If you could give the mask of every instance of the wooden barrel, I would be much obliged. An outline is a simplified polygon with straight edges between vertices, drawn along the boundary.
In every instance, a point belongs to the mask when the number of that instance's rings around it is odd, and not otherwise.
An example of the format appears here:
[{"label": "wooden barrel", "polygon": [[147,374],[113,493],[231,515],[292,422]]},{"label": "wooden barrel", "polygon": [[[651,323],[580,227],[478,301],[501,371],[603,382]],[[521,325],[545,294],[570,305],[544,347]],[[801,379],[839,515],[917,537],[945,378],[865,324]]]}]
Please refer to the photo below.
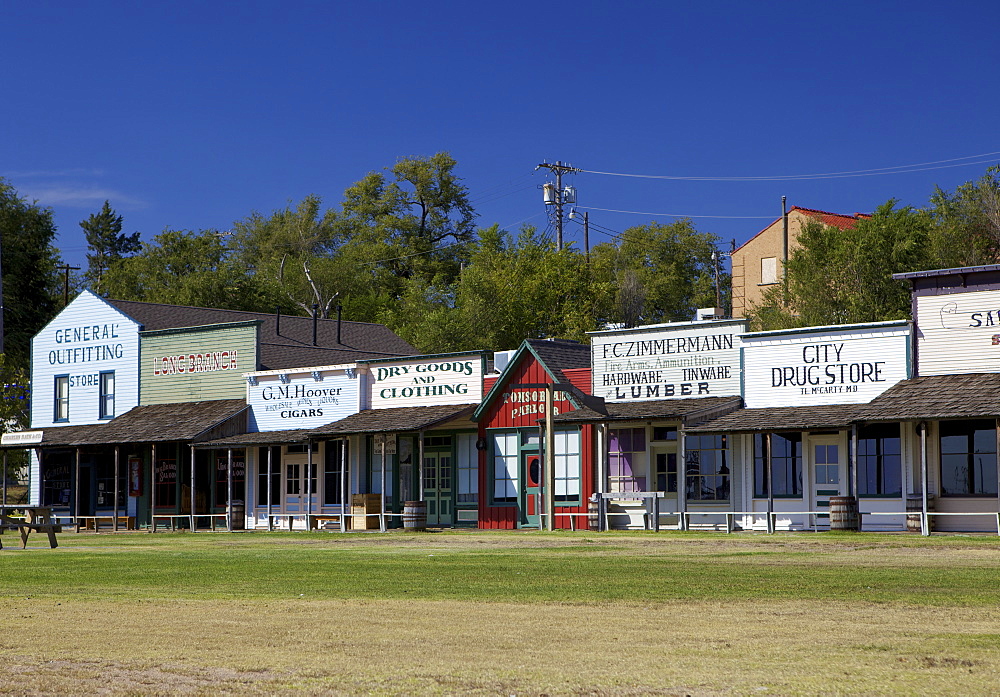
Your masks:
[{"label": "wooden barrel", "polygon": [[830,530],[859,530],[859,516],[857,500],[853,497],[847,496],[831,496],[829,500],[830,522]]},{"label": "wooden barrel", "polygon": [[405,501],[403,511],[403,528],[406,530],[425,530],[427,525],[427,510],[425,501]]},{"label": "wooden barrel", "polygon": [[[921,533],[921,520],[923,509],[923,501],[921,496],[908,496],[906,502],[906,530],[909,532]],[[927,510],[934,511],[934,497],[928,495]],[[928,516],[928,521],[929,531],[933,531],[933,526],[934,516]]]}]

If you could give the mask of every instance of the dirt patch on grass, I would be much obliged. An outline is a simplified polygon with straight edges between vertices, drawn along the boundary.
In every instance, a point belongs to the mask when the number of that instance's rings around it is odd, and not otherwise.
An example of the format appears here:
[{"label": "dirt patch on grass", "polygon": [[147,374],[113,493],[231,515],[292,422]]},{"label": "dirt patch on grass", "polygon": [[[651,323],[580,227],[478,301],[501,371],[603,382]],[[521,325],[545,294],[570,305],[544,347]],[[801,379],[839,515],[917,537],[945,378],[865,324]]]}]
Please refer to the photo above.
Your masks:
[{"label": "dirt patch on grass", "polygon": [[[659,603],[647,606],[486,604],[450,601],[240,601],[44,602],[0,599],[0,685],[18,694],[338,694],[625,695],[990,693],[998,682],[1000,659],[991,640],[976,646],[976,636],[995,637],[1000,609],[890,607],[858,602]],[[971,638],[960,649],[956,636]]]}]

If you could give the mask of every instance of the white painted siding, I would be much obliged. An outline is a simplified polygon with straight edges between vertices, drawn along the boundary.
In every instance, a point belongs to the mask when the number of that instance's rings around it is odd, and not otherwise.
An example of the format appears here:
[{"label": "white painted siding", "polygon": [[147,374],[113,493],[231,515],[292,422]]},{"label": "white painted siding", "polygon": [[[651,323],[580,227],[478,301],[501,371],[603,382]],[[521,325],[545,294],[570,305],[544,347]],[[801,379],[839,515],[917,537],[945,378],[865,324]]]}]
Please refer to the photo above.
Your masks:
[{"label": "white painted siding", "polygon": [[1000,371],[1000,291],[989,290],[934,296],[916,296],[917,349],[918,355],[917,369],[920,376],[992,372]]},{"label": "white painted siding", "polygon": [[476,352],[423,357],[410,357],[399,360],[374,362],[366,364],[370,389],[370,409],[456,404],[469,404],[481,402],[483,397],[484,354]]},{"label": "white painted siding", "polygon": [[660,325],[617,331],[592,333],[592,392],[609,402],[640,401],[681,398],[740,395],[740,338],[745,330],[745,322],[728,320]]},{"label": "white painted siding", "polygon": [[[99,386],[101,372],[114,371],[114,416],[120,415],[139,404],[139,324],[89,291],[84,290],[32,339],[31,404],[31,428],[100,423]],[[55,376],[69,375],[69,419],[65,422],[54,422],[55,390]]]},{"label": "white painted siding", "polygon": [[[253,379],[257,385],[247,384],[247,401],[251,408],[250,431],[269,431],[318,427],[354,414],[360,409],[361,381],[355,364],[258,372],[244,375]],[[282,376],[287,376],[287,383],[282,381]]]},{"label": "white painted siding", "polygon": [[825,327],[816,331],[774,332],[758,335],[750,334],[743,336],[744,381],[744,397],[747,408],[866,403],[909,375],[908,347],[910,334],[908,325],[893,324],[889,325],[870,325],[841,330]]}]

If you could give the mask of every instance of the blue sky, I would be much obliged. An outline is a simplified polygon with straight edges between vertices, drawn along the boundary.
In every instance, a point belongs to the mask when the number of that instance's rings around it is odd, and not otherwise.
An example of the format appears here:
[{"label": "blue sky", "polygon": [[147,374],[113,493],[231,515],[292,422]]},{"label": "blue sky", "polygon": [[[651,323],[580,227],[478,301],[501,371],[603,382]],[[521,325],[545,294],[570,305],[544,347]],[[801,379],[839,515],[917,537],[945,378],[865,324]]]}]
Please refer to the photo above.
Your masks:
[{"label": "blue sky", "polygon": [[[978,0],[948,5],[928,2],[582,2],[578,3],[340,2],[6,2],[0,30],[4,98],[0,104],[0,175],[25,196],[53,209],[64,259],[80,266],[86,249],[79,223],[107,200],[146,240],[164,229],[227,229],[253,211],[268,212],[314,193],[334,207],[347,186],[403,156],[451,152],[484,226],[496,223],[514,230],[523,222],[546,227],[538,162],[561,160],[592,171],[679,177],[766,177],[878,169],[918,163],[940,162],[905,174],[798,180],[713,181],[633,178],[584,173],[569,177],[594,224],[613,231],[674,215],[692,216],[697,228],[741,243],[780,214],[781,202],[842,213],[867,212],[890,198],[924,206],[935,185],[948,189],[982,175],[1000,151],[997,125],[1000,3]],[[568,224],[567,239],[581,239],[580,227]],[[608,240],[594,229],[592,243]]]}]

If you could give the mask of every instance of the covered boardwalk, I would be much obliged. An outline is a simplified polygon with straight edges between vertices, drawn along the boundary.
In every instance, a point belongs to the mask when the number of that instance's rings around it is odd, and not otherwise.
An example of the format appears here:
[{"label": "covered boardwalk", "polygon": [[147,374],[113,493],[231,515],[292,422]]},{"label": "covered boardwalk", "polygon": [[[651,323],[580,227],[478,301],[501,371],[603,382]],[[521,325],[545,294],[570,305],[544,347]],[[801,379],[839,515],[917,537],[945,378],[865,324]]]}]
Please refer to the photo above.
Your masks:
[{"label": "covered boardwalk", "polygon": [[[640,518],[644,527],[656,528],[672,520],[677,527],[686,530],[691,517],[703,511],[714,512],[729,499],[732,483],[725,452],[725,441],[709,436],[706,442],[691,432],[693,426],[728,413],[740,407],[743,401],[737,396],[712,397],[624,402],[606,402],[598,397],[589,397],[586,404],[574,411],[556,415],[553,420],[555,424],[596,424],[596,460],[597,478],[596,497],[599,503],[598,524],[599,528],[631,526]],[[679,470],[678,463],[684,463],[684,470]]]},{"label": "covered boardwalk", "polygon": [[217,462],[207,454],[196,458],[193,446],[197,442],[245,431],[247,406],[243,399],[138,406],[107,423],[44,429],[41,442],[33,446],[39,455],[41,475],[40,488],[42,506],[51,506],[56,517],[71,520],[74,525],[98,528],[103,521],[116,530],[120,527],[145,527],[152,531],[159,525],[174,527],[185,518],[194,529],[197,517],[205,525],[214,526],[217,518],[232,526],[233,502],[241,498],[244,477],[239,459]]},{"label": "covered boardwalk", "polygon": [[[440,485],[442,478],[451,479],[451,471],[443,472],[438,441],[447,436],[438,435],[425,452],[425,433],[445,430],[474,432],[469,416],[476,405],[418,406],[365,410],[316,428],[241,433],[194,444],[194,449],[247,453],[250,460],[247,516],[253,528],[310,530],[334,525],[337,530],[367,529],[377,521],[380,530],[388,527],[387,519],[402,517],[405,500],[424,501],[426,491],[437,497],[428,508],[432,515],[439,516],[439,508],[452,502],[442,503]],[[364,511],[354,511],[353,493],[360,498]]]},{"label": "covered boardwalk", "polygon": [[727,518],[738,522],[744,528],[763,528],[770,532],[779,527],[783,529],[823,528],[829,526],[829,510],[831,497],[853,496],[857,489],[855,458],[849,454],[856,452],[856,433],[851,426],[858,404],[833,404],[789,407],[744,408],[691,428],[692,436],[717,436],[725,434],[732,439],[733,467],[738,470],[742,484],[739,495],[735,494]]},{"label": "covered boardwalk", "polygon": [[1000,471],[997,466],[997,454],[1000,448],[1000,373],[971,373],[967,374],[923,376],[901,381],[868,404],[859,406],[854,413],[854,420],[863,425],[896,424],[914,437],[916,447],[903,472],[909,472],[910,486],[909,508],[921,511],[921,530],[926,536],[933,526],[941,530],[994,531],[1000,534]]}]

